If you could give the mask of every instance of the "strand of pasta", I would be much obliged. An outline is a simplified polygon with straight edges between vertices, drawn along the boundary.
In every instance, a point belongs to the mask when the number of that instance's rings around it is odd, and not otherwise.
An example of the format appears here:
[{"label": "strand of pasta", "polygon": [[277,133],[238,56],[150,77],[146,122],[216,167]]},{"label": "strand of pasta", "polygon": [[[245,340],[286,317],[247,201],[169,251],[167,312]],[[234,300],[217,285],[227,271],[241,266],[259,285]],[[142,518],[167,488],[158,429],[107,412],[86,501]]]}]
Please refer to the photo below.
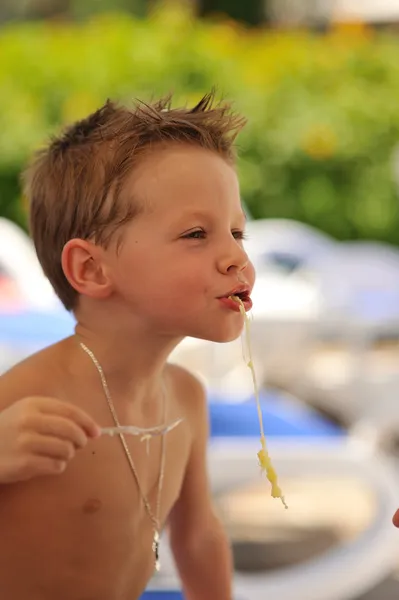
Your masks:
[{"label": "strand of pasta", "polygon": [[245,326],[245,336],[248,354],[248,360],[247,365],[250,369],[252,377],[259,421],[261,438],[260,439],[262,448],[257,454],[260,467],[265,473],[272,487],[271,492],[272,497],[276,498],[280,498],[285,508],[288,508],[282,491],[278,484],[278,479],[277,474],[272,464],[267,448],[264,432],[263,420],[255,371],[252,357],[250,333],[250,323],[242,300],[237,296],[232,296],[233,300],[239,303],[240,311],[244,318]]}]

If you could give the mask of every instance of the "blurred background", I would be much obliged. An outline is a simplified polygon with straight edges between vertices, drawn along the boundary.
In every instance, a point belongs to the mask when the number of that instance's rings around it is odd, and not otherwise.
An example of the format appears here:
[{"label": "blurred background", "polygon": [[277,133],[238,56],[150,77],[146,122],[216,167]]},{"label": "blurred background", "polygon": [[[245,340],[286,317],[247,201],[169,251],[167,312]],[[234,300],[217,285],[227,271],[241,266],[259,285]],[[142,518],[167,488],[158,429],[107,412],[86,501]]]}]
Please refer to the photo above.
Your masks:
[{"label": "blurred background", "polygon": [[[399,60],[399,0],[193,0],[160,2],[144,0],[0,0],[0,374],[27,355],[73,331],[73,318],[62,309],[37,263],[27,231],[27,208],[19,184],[19,175],[32,153],[61,127],[94,111],[109,97],[127,102],[173,93],[175,104],[192,104],[213,87],[248,117],[248,124],[239,138],[239,172],[243,200],[249,217],[247,249],[257,268],[252,326],[253,354],[261,390],[261,398],[270,452],[279,472],[289,511],[271,498],[268,484],[260,477],[256,461],[259,434],[251,377],[243,359],[240,341],[220,346],[188,338],[171,357],[197,374],[208,388],[210,421],[209,466],[215,503],[233,544],[237,600],[261,600],[275,593],[283,600],[389,600],[399,598],[399,536],[390,521],[399,503]],[[148,598],[180,588],[172,561],[151,583]]]}]

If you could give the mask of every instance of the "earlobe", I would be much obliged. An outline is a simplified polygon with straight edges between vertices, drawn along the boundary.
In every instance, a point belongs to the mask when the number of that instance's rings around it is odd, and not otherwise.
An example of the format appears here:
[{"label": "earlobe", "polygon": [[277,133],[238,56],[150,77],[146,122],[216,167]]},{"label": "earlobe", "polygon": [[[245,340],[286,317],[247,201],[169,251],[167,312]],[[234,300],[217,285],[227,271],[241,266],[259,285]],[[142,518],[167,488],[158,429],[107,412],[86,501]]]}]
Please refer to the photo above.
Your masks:
[{"label": "earlobe", "polygon": [[90,241],[78,239],[72,239],[67,242],[64,247],[62,252],[61,261],[63,271],[66,278],[70,284],[79,294],[95,298],[104,298],[110,295],[111,291],[111,282],[107,276],[102,260],[102,249],[95,245]]}]

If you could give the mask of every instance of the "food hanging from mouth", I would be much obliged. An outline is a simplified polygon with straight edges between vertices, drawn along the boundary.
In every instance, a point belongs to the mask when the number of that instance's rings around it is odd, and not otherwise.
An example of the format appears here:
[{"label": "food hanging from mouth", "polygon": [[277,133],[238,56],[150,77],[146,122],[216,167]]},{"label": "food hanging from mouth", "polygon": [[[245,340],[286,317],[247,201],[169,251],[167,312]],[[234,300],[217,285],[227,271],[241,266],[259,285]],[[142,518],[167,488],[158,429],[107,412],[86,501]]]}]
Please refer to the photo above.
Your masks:
[{"label": "food hanging from mouth", "polygon": [[243,298],[236,294],[230,297],[232,301],[238,304],[240,311],[244,318],[245,324],[245,335],[248,354],[248,359],[247,366],[250,368],[252,376],[254,388],[255,398],[257,406],[261,438],[261,448],[257,454],[260,467],[265,473],[272,487],[271,492],[272,497],[276,498],[280,498],[285,508],[288,508],[282,491],[278,484],[278,479],[277,474],[271,462],[271,459],[268,453],[264,431],[262,413],[259,399],[259,395],[255,372],[252,357],[250,335],[250,325],[248,317],[246,313],[246,309]]},{"label": "food hanging from mouth", "polygon": [[[245,290],[235,292],[232,295],[231,293],[218,299],[228,308],[236,312],[238,312],[242,309],[239,307],[243,306],[245,312],[251,310],[252,306],[252,301],[250,295],[250,290],[244,289]],[[240,304],[237,304],[239,300]]]}]

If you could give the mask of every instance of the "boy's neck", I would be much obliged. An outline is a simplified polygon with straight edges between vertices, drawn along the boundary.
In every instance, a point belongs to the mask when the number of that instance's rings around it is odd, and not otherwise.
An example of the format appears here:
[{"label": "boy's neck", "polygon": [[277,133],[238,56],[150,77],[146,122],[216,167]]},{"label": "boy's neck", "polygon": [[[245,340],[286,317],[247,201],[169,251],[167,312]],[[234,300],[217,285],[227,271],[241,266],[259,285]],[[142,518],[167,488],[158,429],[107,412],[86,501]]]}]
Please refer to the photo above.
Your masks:
[{"label": "boy's neck", "polygon": [[75,336],[73,340],[73,353],[75,357],[78,371],[84,370],[94,382],[98,375],[95,366],[80,346],[80,341],[92,352],[103,370],[106,380],[112,395],[116,397],[128,397],[139,404],[154,396],[160,389],[165,365],[170,354],[180,340],[175,340],[142,332],[129,331],[125,328],[110,327],[105,323],[101,325],[101,331],[78,322],[75,329]]}]

